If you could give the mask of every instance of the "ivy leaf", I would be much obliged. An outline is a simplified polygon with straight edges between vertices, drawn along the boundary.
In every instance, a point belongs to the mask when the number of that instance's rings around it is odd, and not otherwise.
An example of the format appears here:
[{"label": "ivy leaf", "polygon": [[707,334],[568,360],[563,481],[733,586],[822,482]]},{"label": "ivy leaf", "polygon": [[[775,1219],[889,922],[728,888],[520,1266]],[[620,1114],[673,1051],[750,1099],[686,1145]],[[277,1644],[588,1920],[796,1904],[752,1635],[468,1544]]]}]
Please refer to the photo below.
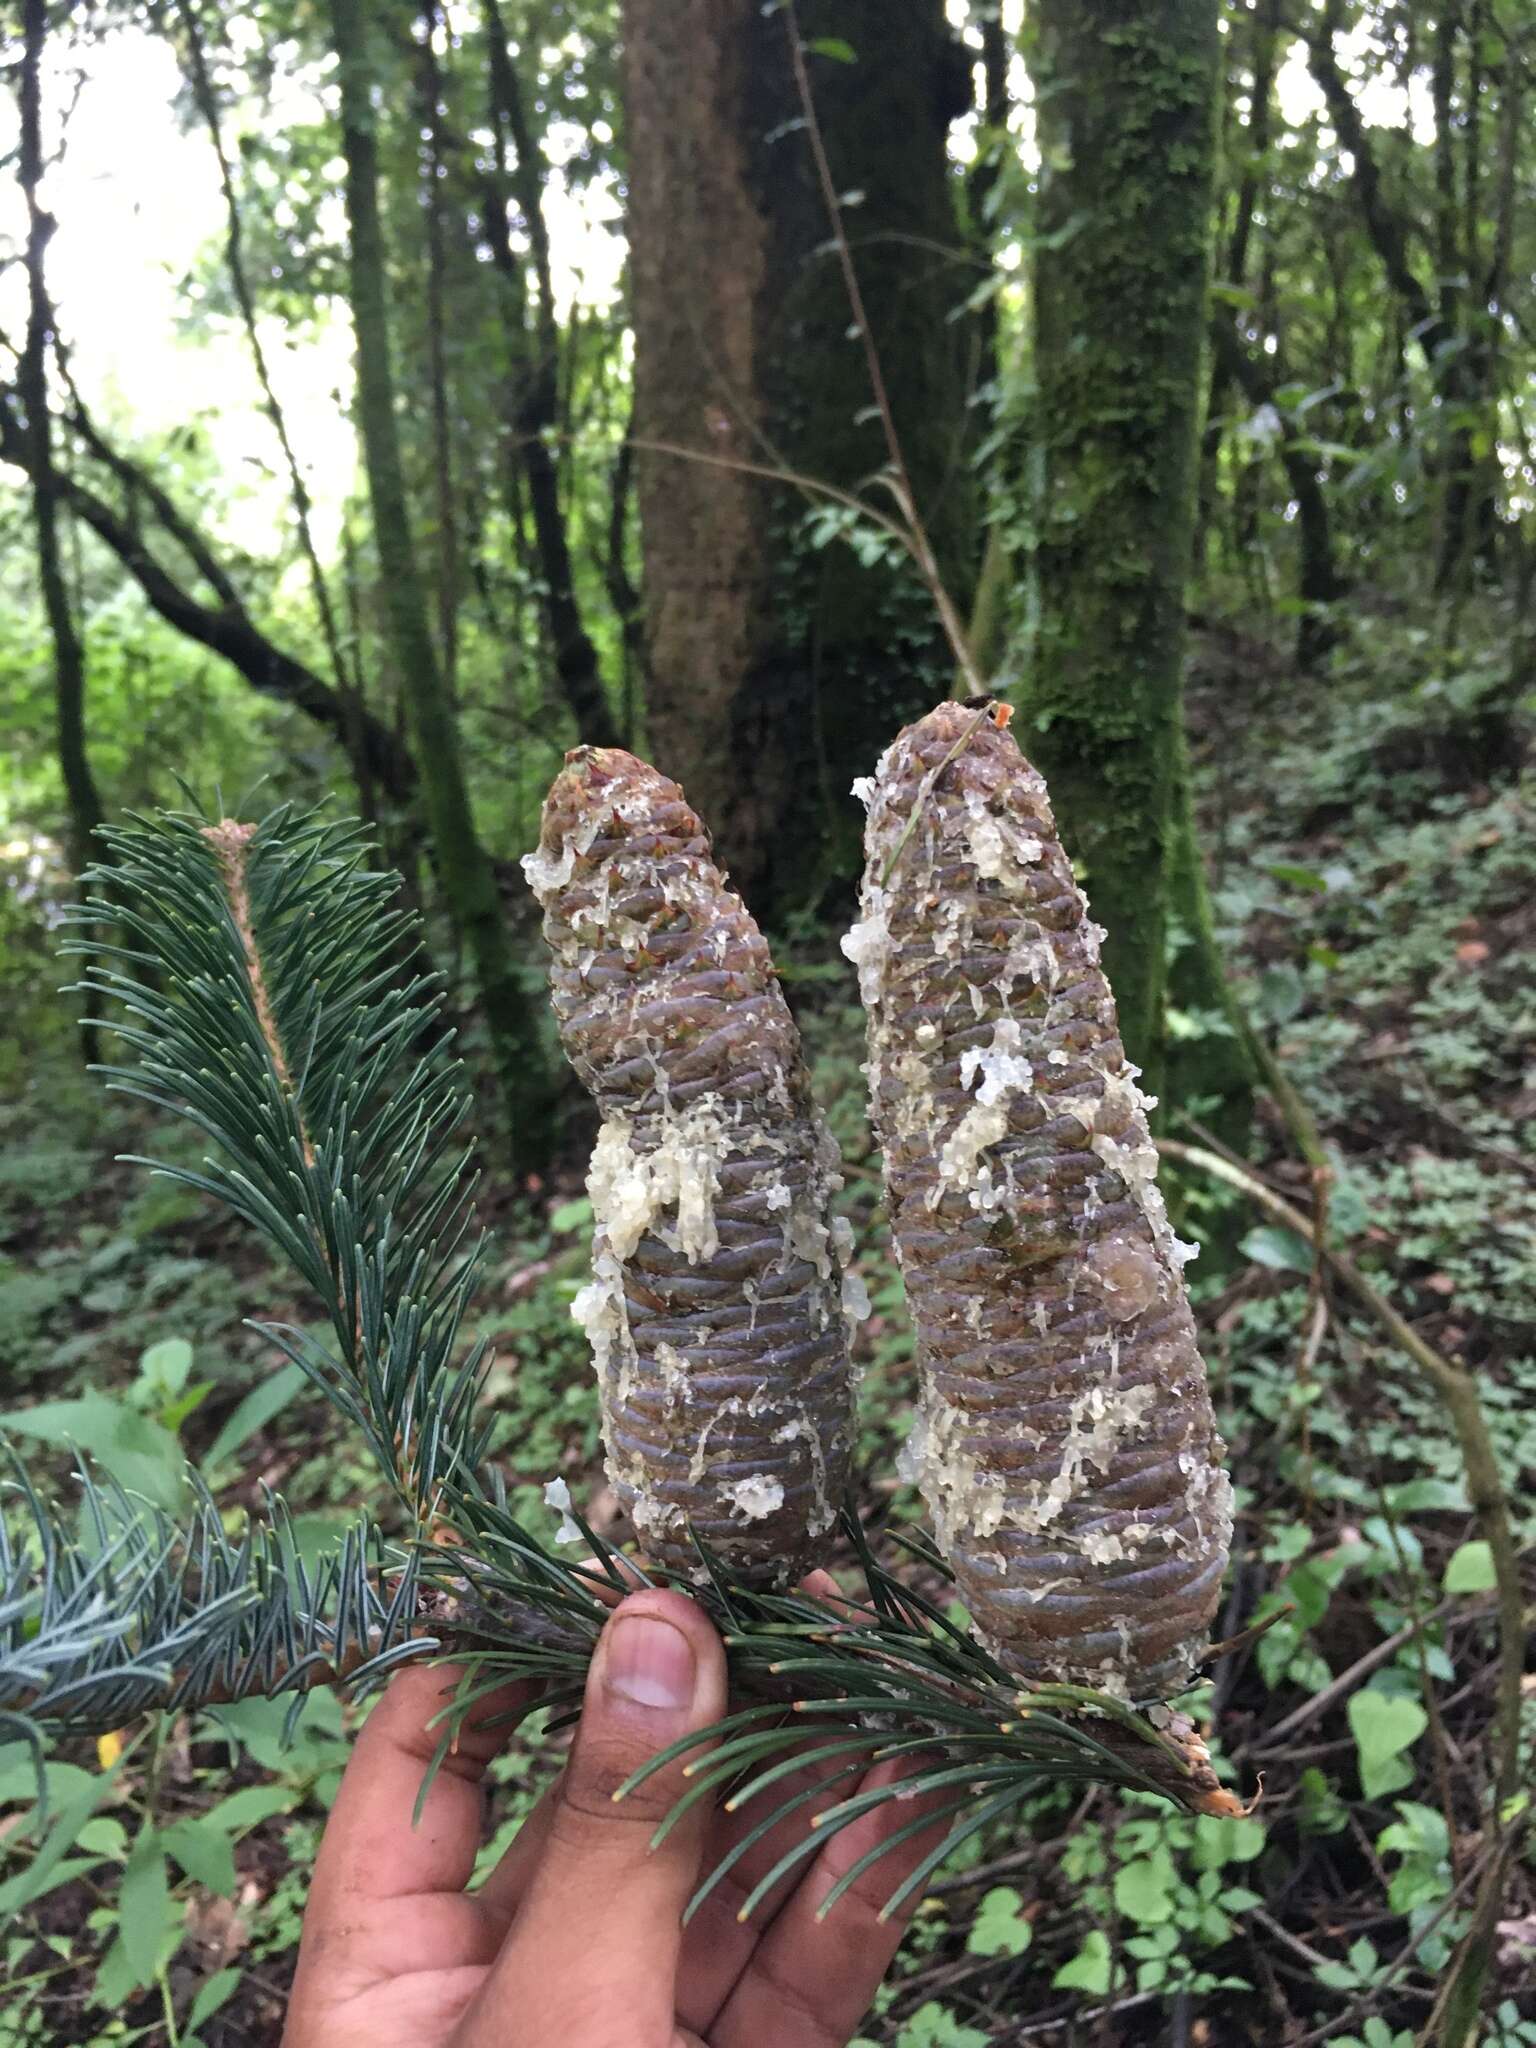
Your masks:
[{"label": "ivy leaf", "polygon": [[1290,963],[1280,963],[1265,969],[1259,977],[1258,1006],[1266,1021],[1277,1027],[1289,1023],[1299,1014],[1306,1000],[1306,987],[1298,970]]},{"label": "ivy leaf", "polygon": [[966,1944],[969,1953],[986,1956],[1018,1956],[1029,1948],[1032,1938],[1032,1925],[1021,1915],[1022,1897],[1014,1888],[1003,1886],[989,1890],[981,1901]]},{"label": "ivy leaf", "polygon": [[987,2048],[991,2037],[956,2020],[950,2011],[936,2001],[928,2001],[913,2014],[898,2036],[898,2048]]},{"label": "ivy leaf", "polygon": [[1052,1980],[1053,1987],[1078,1989],[1099,1997],[1107,1993],[1111,1981],[1112,1963],[1107,1937],[1100,1929],[1091,1929],[1085,1937],[1081,1951],[1056,1972]]},{"label": "ivy leaf", "polygon": [[1115,1902],[1121,1913],[1141,1925],[1154,1925],[1171,1919],[1173,1912],[1173,1871],[1164,1858],[1139,1858],[1126,1863],[1117,1873],[1114,1884]]},{"label": "ivy leaf", "polygon": [[1346,1713],[1357,1744],[1362,1792],[1370,1799],[1412,1783],[1412,1769],[1402,1758],[1429,1725],[1424,1708],[1414,1699],[1368,1688],[1352,1695]]}]

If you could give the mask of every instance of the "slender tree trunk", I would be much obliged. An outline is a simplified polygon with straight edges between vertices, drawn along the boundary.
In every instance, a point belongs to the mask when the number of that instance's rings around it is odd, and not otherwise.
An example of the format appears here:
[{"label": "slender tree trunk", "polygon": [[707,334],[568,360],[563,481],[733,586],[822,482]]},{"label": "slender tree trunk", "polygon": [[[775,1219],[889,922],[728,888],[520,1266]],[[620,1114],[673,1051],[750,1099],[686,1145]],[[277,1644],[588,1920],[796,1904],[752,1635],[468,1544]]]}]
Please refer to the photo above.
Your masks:
[{"label": "slender tree trunk", "polygon": [[[53,647],[58,760],[69,812],[71,865],[78,878],[94,857],[94,833],[103,820],[103,808],[88,756],[85,711],[86,674],[84,650],[76,628],[61,563],[58,534],[59,487],[53,459],[47,364],[54,319],[46,285],[45,248],[54,225],[38,199],[43,170],[41,123],[41,68],[47,32],[46,0],[24,0],[20,102],[21,124],[18,173],[27,211],[25,262],[28,287],[27,335],[16,375],[23,406],[39,579]],[[99,1035],[94,1020],[82,1023],[82,1050],[88,1063],[97,1057]]]},{"label": "slender tree trunk", "polygon": [[[1249,22],[1250,63],[1247,119],[1242,131],[1235,132],[1235,109],[1227,115],[1231,141],[1223,145],[1227,156],[1237,156],[1242,166],[1236,193],[1230,239],[1217,256],[1217,281],[1241,290],[1246,280],[1254,214],[1269,177],[1267,158],[1270,146],[1273,87],[1281,6],[1280,0],[1248,0],[1242,11]],[[1212,352],[1203,426],[1201,485],[1197,516],[1198,525],[1197,558],[1203,556],[1207,536],[1217,529],[1218,458],[1225,425],[1224,411],[1231,386],[1232,366],[1218,345]],[[1215,322],[1233,321],[1232,308],[1218,301],[1212,314]]]},{"label": "slender tree trunk", "polygon": [[1039,497],[1036,515],[1037,634],[1030,655],[1023,740],[1049,778],[1065,832],[1084,864],[1094,912],[1107,929],[1105,956],[1128,1050],[1157,1088],[1162,1056],[1169,881],[1183,819],[1178,799],[1185,585],[1191,551],[1212,171],[1218,0],[1042,0],[1037,13],[1037,102],[1043,165],[1035,287]]},{"label": "slender tree trunk", "polygon": [[[597,650],[583,623],[561,494],[558,458],[550,439],[559,429],[559,344],[548,238],[543,213],[540,161],[523,106],[521,87],[508,47],[497,0],[485,0],[492,118],[498,176],[487,209],[486,229],[492,255],[508,286],[507,330],[511,347],[510,419],[516,455],[525,476],[543,589],[543,607],[556,673],[583,743],[614,746],[620,734],[603,685]],[[532,293],[510,242],[505,209],[510,194],[521,214],[533,261]]]},{"label": "slender tree trunk", "polygon": [[620,627],[622,648],[621,727],[623,745],[632,749],[637,745],[638,709],[642,687],[647,679],[642,597],[629,574],[628,553],[634,470],[633,398],[609,475],[609,501],[604,568],[605,587]]},{"label": "slender tree trunk", "polygon": [[541,1164],[547,1152],[551,1093],[536,1014],[512,955],[493,865],[476,835],[459,745],[457,725],[437,658],[413,544],[395,417],[383,240],[379,214],[375,110],[371,99],[366,0],[331,0],[331,16],[340,72],[352,310],[357,340],[358,408],[383,591],[384,625],[408,705],[439,879],[452,920],[475,963],[485,1015],[521,1168]]},{"label": "slender tree trunk", "polygon": [[1337,570],[1328,500],[1313,457],[1298,445],[1300,438],[1291,419],[1274,404],[1278,379],[1244,345],[1226,308],[1217,308],[1212,323],[1215,358],[1224,365],[1227,383],[1237,387],[1251,407],[1273,405],[1278,423],[1278,452],[1297,511],[1298,593],[1306,607],[1297,624],[1297,664],[1304,672],[1314,670],[1338,637],[1324,609],[1342,596],[1345,587]]},{"label": "slender tree trunk", "polygon": [[[850,490],[863,486],[890,461],[870,386],[863,336],[855,331],[794,81],[784,13],[730,0],[625,0],[625,46],[638,489],[650,668],[649,734],[657,763],[682,778],[759,917],[774,923],[857,873],[859,817],[846,792],[899,727],[949,689],[952,667],[929,596],[911,569],[879,546],[815,545],[805,515],[813,499],[743,472],[741,464],[792,469]],[[966,400],[981,359],[977,324],[950,317],[969,292],[947,129],[971,104],[966,57],[948,37],[941,0],[802,0],[798,18],[835,186],[845,196],[843,218],[913,490],[954,604],[968,610],[979,544]]]},{"label": "slender tree trunk", "polygon": [[352,767],[362,814],[371,824],[380,821],[375,778],[369,749],[361,674],[345,665],[331,592],[312,533],[312,501],[272,378],[258,326],[256,303],[244,254],[244,230],[239,200],[224,144],[216,91],[208,67],[194,0],[176,0],[187,44],[191,85],[215,153],[226,212],[226,263],[266,412],[274,430],[284,460],[296,530],[342,714],[338,732]]},{"label": "slender tree trunk", "polygon": [[442,82],[435,44],[440,15],[437,0],[427,0],[422,12],[421,82],[423,203],[428,257],[426,305],[429,377],[431,390],[437,623],[444,683],[451,699],[456,694],[458,647],[459,561],[451,415],[446,345],[446,242],[443,217],[443,183],[445,171],[442,128]]},{"label": "slender tree trunk", "polygon": [[1476,271],[1476,250],[1461,247],[1457,195],[1455,52],[1462,10],[1456,0],[1446,0],[1435,16],[1430,75],[1436,118],[1436,208],[1433,226],[1437,290],[1432,299],[1409,257],[1414,225],[1389,199],[1372,140],[1338,63],[1335,41],[1345,26],[1344,0],[1325,0],[1320,23],[1306,29],[1310,69],[1327,103],[1330,119],[1353,164],[1352,180],[1366,227],[1450,423],[1436,454],[1443,478],[1436,574],[1437,592],[1448,596],[1464,585],[1466,574],[1481,552],[1479,533],[1490,545],[1497,525],[1493,465],[1478,463],[1478,434],[1493,425],[1497,323],[1488,321],[1482,308],[1469,307],[1461,279],[1465,270]]},{"label": "slender tree trunk", "polygon": [[[970,174],[968,200],[973,243],[990,252],[996,227],[995,212],[1001,153],[1008,146],[1007,127],[1010,108],[1009,68],[1013,49],[1001,17],[1001,0],[996,0],[981,17],[980,28],[982,54],[978,144],[981,152]],[[999,298],[994,294],[982,314],[979,382],[983,391],[994,385],[1000,366],[1001,315]]]}]

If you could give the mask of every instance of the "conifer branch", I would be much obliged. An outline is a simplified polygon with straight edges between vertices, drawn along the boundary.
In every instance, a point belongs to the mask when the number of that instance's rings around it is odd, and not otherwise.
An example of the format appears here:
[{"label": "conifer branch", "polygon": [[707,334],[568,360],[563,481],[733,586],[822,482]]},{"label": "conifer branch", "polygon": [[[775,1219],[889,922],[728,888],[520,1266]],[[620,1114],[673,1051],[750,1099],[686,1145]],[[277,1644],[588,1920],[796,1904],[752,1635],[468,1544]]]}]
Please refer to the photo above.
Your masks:
[{"label": "conifer branch", "polygon": [[[103,1070],[110,1086],[192,1123],[211,1146],[200,1165],[155,1168],[215,1198],[260,1232],[323,1304],[328,1340],[264,1326],[370,1444],[407,1520],[395,1541],[365,1516],[318,1567],[305,1568],[280,1501],[236,1538],[195,1478],[192,1514],[180,1525],[83,1470],[79,1534],[17,1467],[0,1544],[0,1729],[40,1750],[50,1736],[118,1727],[143,1712],[185,1709],[324,1684],[367,1686],[403,1660],[450,1654],[463,1673],[444,1734],[496,1683],[533,1681],[525,1701],[559,1715],[578,1704],[593,1649],[613,1603],[641,1583],[675,1584],[704,1600],[725,1637],[736,1711],[698,1738],[691,1798],[728,1789],[758,1835],[802,1806],[787,1767],[809,1742],[824,1765],[822,1792],[883,1758],[932,1758],[917,1776],[842,1798],[806,1838],[819,1843],[881,1802],[944,1791],[948,1850],[1048,1781],[1081,1780],[1157,1791],[1197,1813],[1240,1813],[1186,1718],[1152,1717],[1085,1687],[1023,1685],[937,1603],[876,1557],[855,1514],[845,1510],[842,1537],[863,1585],[837,1600],[749,1585],[702,1545],[685,1569],[638,1565],[571,1513],[586,1554],[572,1558],[534,1536],[513,1516],[474,1412],[486,1348],[462,1340],[477,1262],[462,1125],[468,1094],[430,978],[402,977],[395,963],[411,922],[392,906],[394,879],[368,870],[361,829],[283,806],[257,826],[180,813],[110,831],[113,900],[83,905],[70,949],[87,956],[86,983],[116,1004],[123,1059]],[[950,1575],[932,1547],[915,1543],[919,1571],[938,1585]],[[112,944],[94,937],[91,920],[118,929]]]},{"label": "conifer branch", "polygon": [[266,1518],[231,1538],[213,1499],[194,1478],[193,1512],[180,1526],[81,1464],[79,1513],[66,1516],[48,1504],[13,1457],[0,1530],[0,1733],[25,1740],[39,1756],[46,1737],[117,1729],[148,1711],[201,1707],[341,1682],[357,1687],[376,1679],[403,1659],[428,1654],[438,1645],[419,1625],[420,1571],[417,1558],[387,1543],[370,1517],[357,1521],[321,1562],[306,1566],[285,1508],[269,1497]]},{"label": "conifer branch", "polygon": [[460,1132],[469,1092],[442,1021],[435,976],[401,976],[395,962],[411,920],[391,903],[397,881],[363,866],[367,844],[358,827],[283,807],[257,826],[177,814],[108,831],[116,903],[89,902],[78,921],[115,917],[130,945],[75,938],[68,949],[88,956],[85,982],[125,1013],[118,1033],[135,1059],[102,1068],[109,1086],[193,1122],[216,1148],[197,1168],[142,1162],[215,1198],[258,1230],[297,1271],[326,1310],[330,1345],[283,1326],[260,1326],[368,1440],[384,1474],[423,1526],[443,1469],[472,1456],[472,1408],[486,1347],[455,1360],[479,1256],[469,1205],[475,1180]]}]

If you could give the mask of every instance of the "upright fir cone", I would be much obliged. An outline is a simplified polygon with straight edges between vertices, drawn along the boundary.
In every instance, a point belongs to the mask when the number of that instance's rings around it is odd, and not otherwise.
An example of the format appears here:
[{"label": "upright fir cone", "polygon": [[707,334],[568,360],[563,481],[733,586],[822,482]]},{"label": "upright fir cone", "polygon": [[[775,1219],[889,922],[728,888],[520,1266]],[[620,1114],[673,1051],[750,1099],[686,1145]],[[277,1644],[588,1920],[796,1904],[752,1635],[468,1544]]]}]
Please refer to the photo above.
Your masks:
[{"label": "upright fir cone", "polygon": [[522,863],[544,912],[554,1006],[566,1053],[603,1114],[588,1181],[594,1214],[593,1278],[573,1306],[591,1341],[600,1383],[609,1475],[652,1559],[696,1573],[699,1562],[690,1529],[745,1578],[789,1584],[821,1557],[845,1489],[852,1436],[848,1329],[869,1307],[848,1262],[852,1231],[829,1205],[841,1183],[838,1149],[813,1104],[799,1040],[760,931],[711,858],[709,837],[677,785],[623,750],[581,747],[570,753],[545,802],[539,849]]},{"label": "upright fir cone", "polygon": [[1137,1700],[1172,1694],[1190,1679],[1218,1600],[1231,1534],[1231,1494],[1180,1268],[1192,1251],[1173,1237],[1155,1180],[1156,1155],[1099,956],[1100,937],[1058,838],[1044,784],[1004,728],[1007,716],[947,703],[903,732],[859,791],[868,805],[862,915],[843,945],[858,966],[869,1023],[871,1097],[922,1368],[922,1402],[902,1467],[920,1486],[976,1627],[1003,1664],[1023,1677],[1084,1683]]}]

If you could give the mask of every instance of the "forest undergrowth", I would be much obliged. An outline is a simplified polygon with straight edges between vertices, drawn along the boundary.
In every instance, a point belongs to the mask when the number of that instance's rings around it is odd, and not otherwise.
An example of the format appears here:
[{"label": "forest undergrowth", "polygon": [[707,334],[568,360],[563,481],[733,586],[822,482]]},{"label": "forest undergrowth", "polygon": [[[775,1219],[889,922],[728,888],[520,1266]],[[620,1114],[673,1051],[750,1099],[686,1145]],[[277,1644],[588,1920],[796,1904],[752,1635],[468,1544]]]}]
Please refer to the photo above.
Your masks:
[{"label": "forest undergrowth", "polygon": [[[975,1841],[931,1885],[864,2038],[899,2048],[976,2048],[993,2041],[1409,2048],[1428,2017],[1487,1865],[1496,1658],[1490,1554],[1475,1530],[1451,1423],[1407,1359],[1319,1270],[1315,1244],[1265,1219],[1240,1193],[1172,1164],[1164,1172],[1184,1232],[1203,1241],[1193,1289],[1241,1509],[1222,1637],[1269,1618],[1273,1625],[1221,1663],[1204,1697],[1223,1774],[1260,1808],[1235,1824],[1187,1817],[1141,1795],[1040,1793],[1024,1830]],[[1536,1001],[1526,965],[1536,938],[1536,789],[1497,631],[1453,657],[1407,614],[1360,623],[1324,687],[1301,680],[1257,634],[1208,626],[1196,645],[1188,710],[1217,915],[1247,1013],[1321,1135],[1329,1166],[1319,1175],[1266,1094],[1249,1156],[1296,1208],[1326,1200],[1325,1228],[1426,1340],[1476,1375],[1524,1545],[1536,1535]],[[250,1245],[188,1193],[114,1161],[146,1146],[143,1124],[79,1073],[43,931],[49,904],[7,876],[8,1001],[28,1051],[6,1074],[0,1138],[0,1320],[6,1428],[63,1480],[71,1440],[132,1487],[172,1505],[189,1457],[232,1514],[277,1487],[317,1545],[370,1493],[370,1466],[313,1393],[241,1324],[248,1314],[303,1323],[310,1312]],[[25,1757],[0,1749],[1,1961],[8,1986],[0,2048],[83,2041],[213,2048],[276,2037],[315,1848],[357,1716],[318,1694],[285,1748],[286,1702],[256,1702],[58,1751],[39,1822]],[[566,1163],[551,1183],[513,1188],[486,1159],[495,1250],[479,1310],[498,1352],[485,1392],[517,1508],[543,1528],[542,1488],[563,1476],[600,1531],[611,1525],[586,1348],[567,1311],[586,1264],[581,1128],[573,1115]],[[845,1195],[875,1310],[860,1336],[863,1508],[871,1521],[913,1517],[916,1498],[892,1477],[914,1390],[911,1348],[862,1101],[860,1020],[846,973],[822,948],[783,956],[848,1174]],[[1536,2042],[1536,1847],[1524,1833],[1506,1889],[1483,2040],[1493,2048]],[[551,1739],[522,1734],[501,1764],[487,1862],[499,1854],[549,1775]],[[1199,1098],[1166,1105],[1167,1135],[1207,1143]],[[1192,1045],[1226,1020],[1174,1013],[1173,1036]],[[1536,1681],[1528,1682],[1526,1763],[1536,1739]]]}]

